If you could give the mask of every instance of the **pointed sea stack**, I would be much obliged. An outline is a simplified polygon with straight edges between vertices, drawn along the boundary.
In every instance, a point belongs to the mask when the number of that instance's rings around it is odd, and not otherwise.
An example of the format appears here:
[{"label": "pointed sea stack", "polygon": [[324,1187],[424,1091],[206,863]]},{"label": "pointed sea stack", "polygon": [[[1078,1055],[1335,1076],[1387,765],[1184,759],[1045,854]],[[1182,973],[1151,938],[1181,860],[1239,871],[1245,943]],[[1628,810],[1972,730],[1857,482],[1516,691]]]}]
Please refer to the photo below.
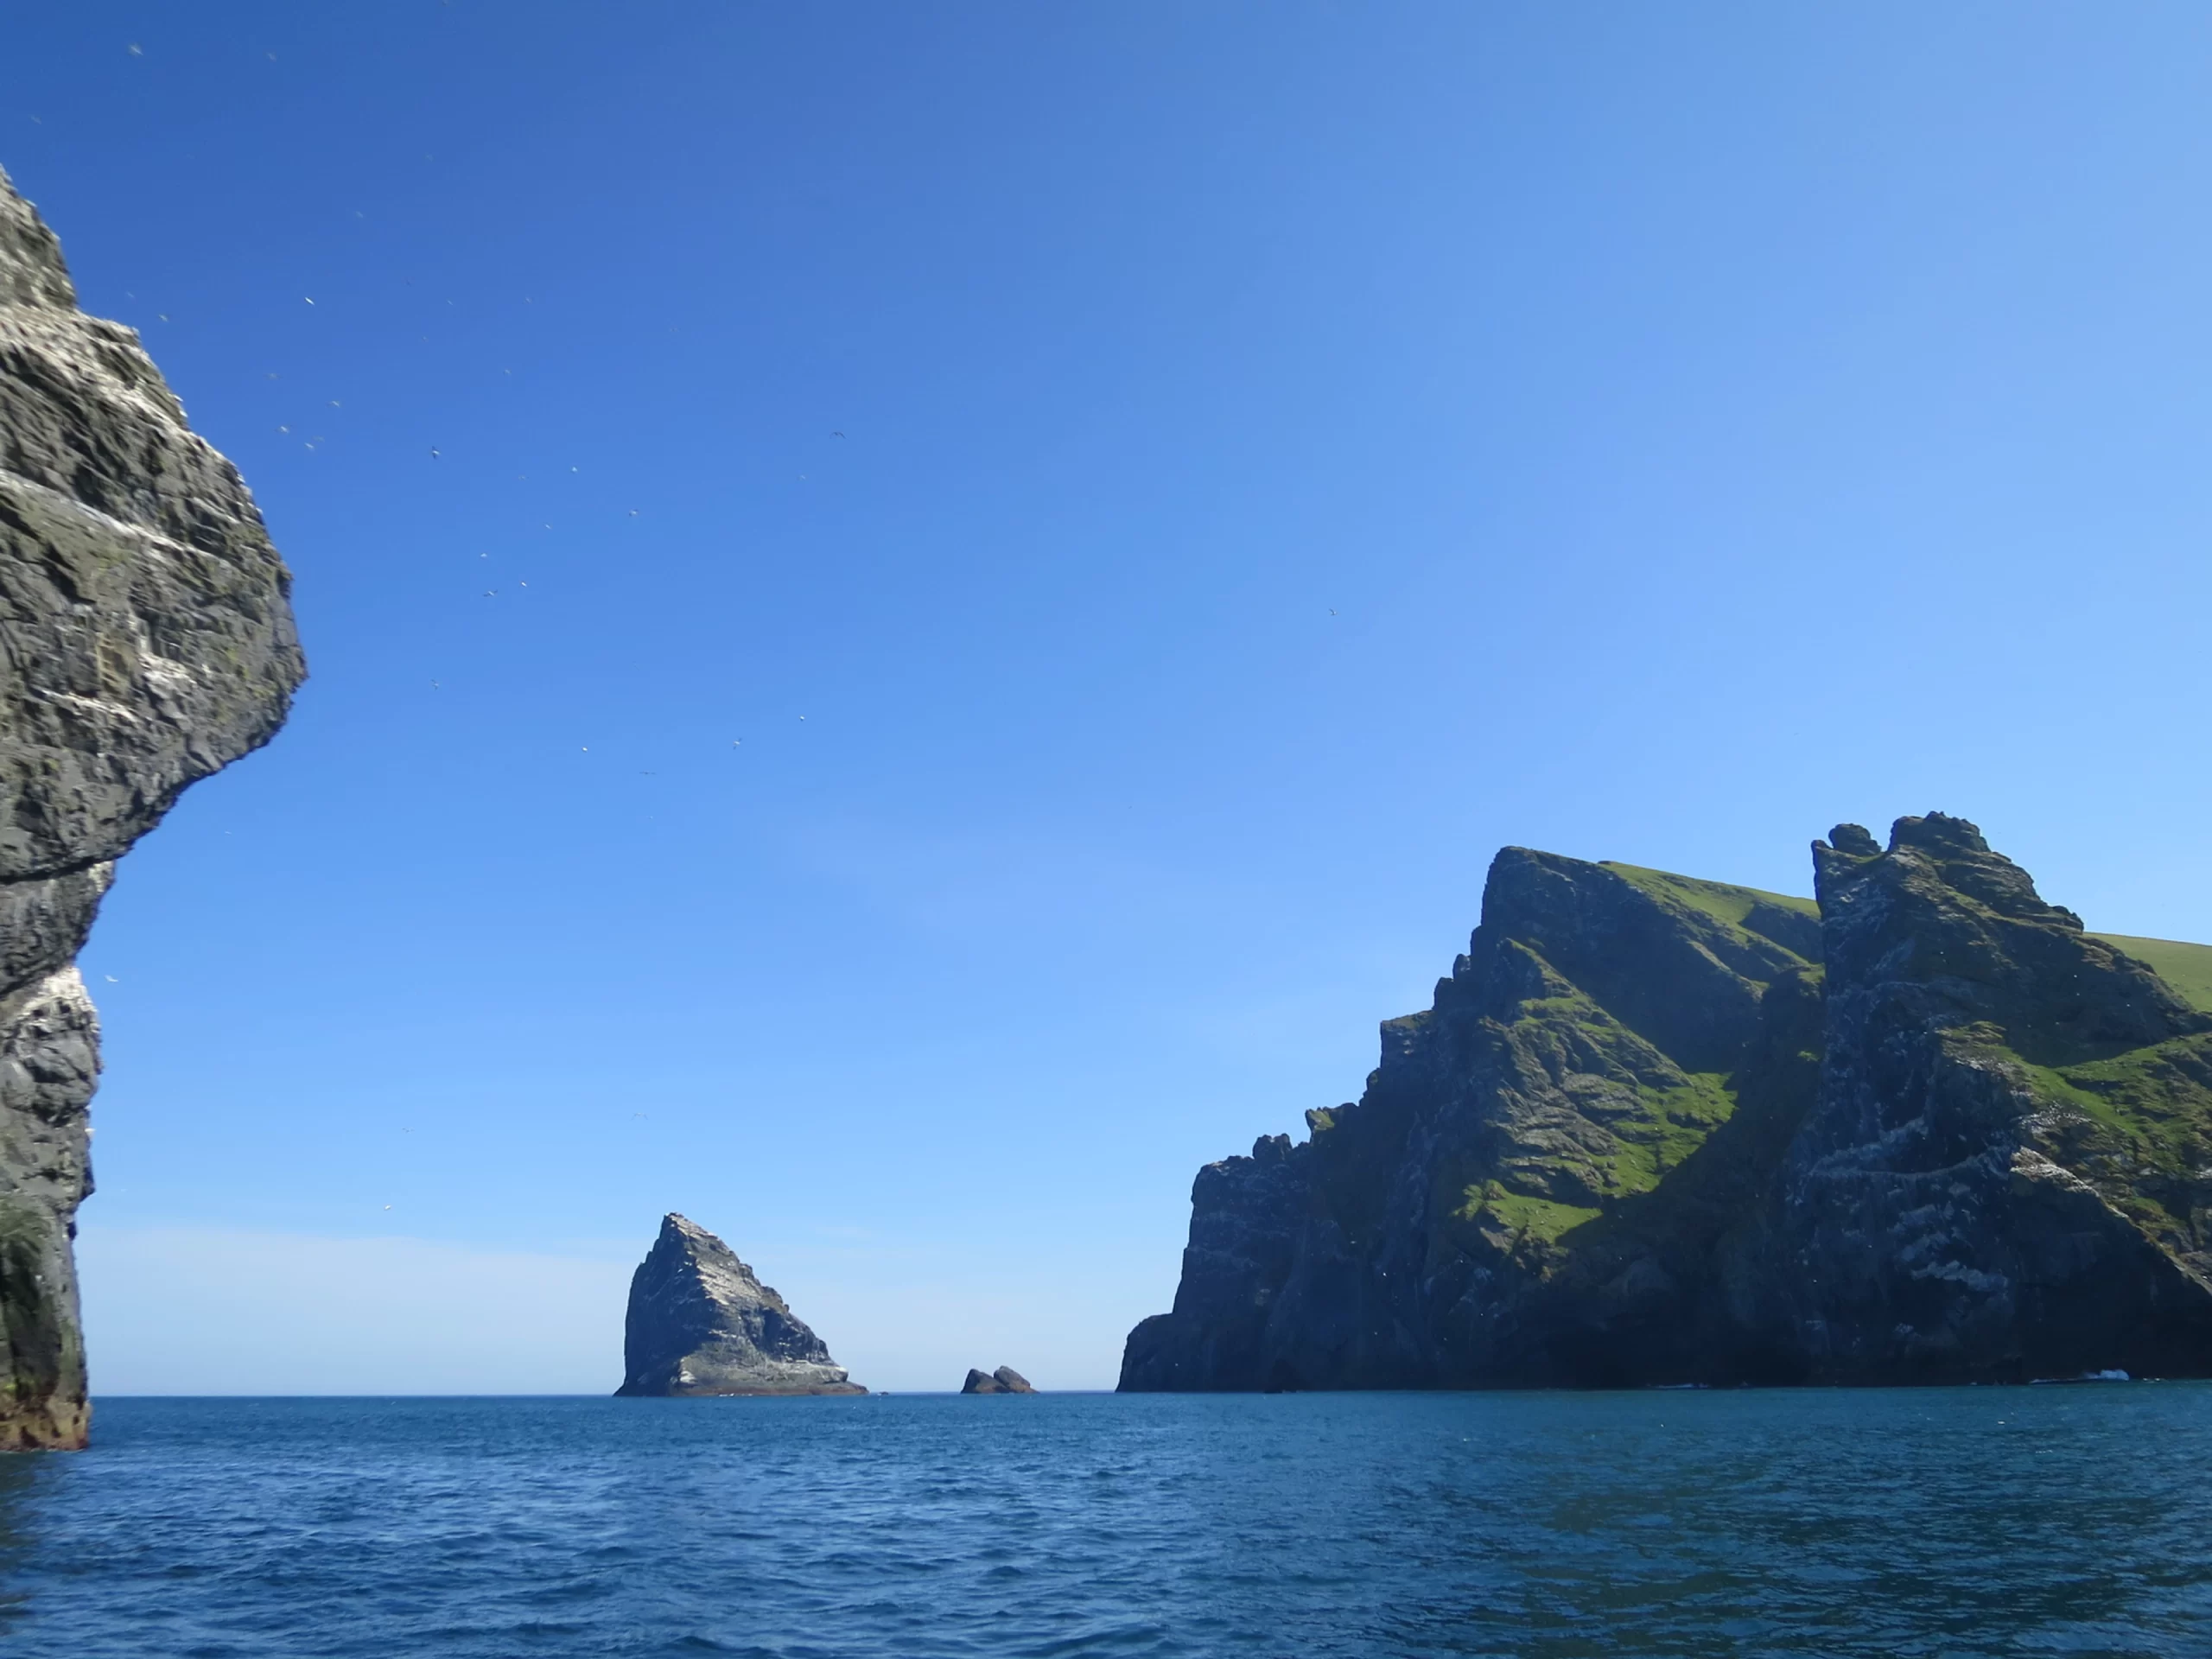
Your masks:
[{"label": "pointed sea stack", "polygon": [[1038,1391],[1019,1373],[1009,1367],[1001,1366],[989,1374],[973,1368],[969,1371],[961,1392],[964,1395],[1033,1394]]},{"label": "pointed sea stack", "polygon": [[77,1205],[91,1190],[87,1112],[99,1070],[98,1018],[74,964],[117,860],[159,821],[184,789],[270,739],[305,671],[288,599],[290,578],[237,470],[188,426],[184,411],[130,328],[82,314],[55,237],[0,172],[0,621],[7,635],[0,659],[0,1450],[72,1448],[85,1444],[89,1414],[72,1244]]},{"label": "pointed sea stack", "polygon": [[626,1324],[626,1376],[617,1396],[645,1397],[745,1395],[859,1395],[868,1392],[834,1363],[825,1344],[723,1242],[677,1213],[666,1215],[658,1238],[633,1276]]}]

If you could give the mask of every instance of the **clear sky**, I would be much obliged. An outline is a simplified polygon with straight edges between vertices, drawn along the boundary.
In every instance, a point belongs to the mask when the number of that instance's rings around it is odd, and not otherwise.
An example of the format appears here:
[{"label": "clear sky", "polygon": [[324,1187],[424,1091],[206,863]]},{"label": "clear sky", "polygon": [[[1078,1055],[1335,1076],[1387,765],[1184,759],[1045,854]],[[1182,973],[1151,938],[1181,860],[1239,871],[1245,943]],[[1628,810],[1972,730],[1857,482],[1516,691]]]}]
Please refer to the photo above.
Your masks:
[{"label": "clear sky", "polygon": [[2212,15],[2197,4],[1023,3],[779,5],[684,0],[79,4],[10,15],[0,158],[62,235],[88,308],[137,327],[201,430],[242,467],[292,565],[313,678],[274,746],[194,792],[128,861],[84,962],[109,1034],[83,1252],[95,1391],[611,1390],[626,1275],[670,1208],[722,1233],[871,1385],[936,1389],[1003,1363],[1051,1387],[1110,1386],[1128,1325],[1170,1301],[1196,1167],[1359,1091],[1381,1019],[1421,1007],[1476,919],[1487,859],[1510,842],[1806,893],[1812,836],[1935,807],[1970,817],[2095,928],[2208,939],[2205,619],[2212,613]]}]

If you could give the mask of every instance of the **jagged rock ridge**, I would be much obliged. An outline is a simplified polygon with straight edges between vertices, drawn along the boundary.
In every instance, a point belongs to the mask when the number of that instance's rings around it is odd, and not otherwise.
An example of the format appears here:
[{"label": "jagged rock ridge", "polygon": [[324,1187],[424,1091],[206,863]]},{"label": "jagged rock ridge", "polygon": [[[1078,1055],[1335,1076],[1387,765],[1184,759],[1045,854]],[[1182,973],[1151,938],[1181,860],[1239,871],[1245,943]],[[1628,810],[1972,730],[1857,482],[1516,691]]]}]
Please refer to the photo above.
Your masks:
[{"label": "jagged rock ridge", "polygon": [[1827,963],[1827,1031],[1818,1107],[1793,1145],[1780,1185],[1776,1239],[1791,1252],[1779,1290],[1813,1374],[1870,1381],[1980,1380],[2125,1370],[2133,1374],[2203,1375],[2212,1370],[2212,1261],[2205,1230],[2212,1181],[2212,1014],[2190,1006],[2145,963],[2085,931],[2077,916],[2041,899],[2027,874],[1989,849],[1974,825],[1938,814],[1898,820],[1886,852],[1855,826],[1841,826],[1814,850]]},{"label": "jagged rock ridge", "polygon": [[677,1213],[666,1216],[657,1240],[633,1276],[626,1323],[625,1380],[616,1392],[620,1396],[865,1394],[832,1360],[824,1343],[722,1241]]},{"label": "jagged rock ridge", "polygon": [[0,1449],[81,1446],[88,1422],[72,1243],[75,1208],[91,1189],[86,1113],[99,1073],[97,1017],[73,964],[118,857],[159,821],[183,789],[270,740],[305,672],[289,603],[289,577],[236,469],[188,429],[184,412],[129,328],[81,314],[56,238],[0,172]]},{"label": "jagged rock ridge", "polygon": [[2089,935],[1961,819],[1901,818],[1886,850],[1854,825],[1815,845],[1817,902],[1509,848],[1493,862],[1480,926],[1427,1013],[1384,1025],[1382,1061],[1358,1105],[1310,1114],[1306,1143],[1274,1136],[1200,1173],[1175,1307],[1131,1332],[1121,1380],[1125,1389],[2005,1380],[2123,1369],[2136,1374],[2212,1375],[2212,1018],[2111,942]]}]

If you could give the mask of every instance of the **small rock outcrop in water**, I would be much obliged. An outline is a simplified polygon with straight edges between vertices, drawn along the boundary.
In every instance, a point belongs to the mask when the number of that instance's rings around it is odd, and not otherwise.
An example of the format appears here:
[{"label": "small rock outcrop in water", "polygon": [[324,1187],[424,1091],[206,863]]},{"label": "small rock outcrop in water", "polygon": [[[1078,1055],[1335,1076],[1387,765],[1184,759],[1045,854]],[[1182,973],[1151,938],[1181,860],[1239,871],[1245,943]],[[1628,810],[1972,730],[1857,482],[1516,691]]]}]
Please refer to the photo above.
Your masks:
[{"label": "small rock outcrop in water", "polygon": [[2090,935],[1965,820],[1936,814],[1897,820],[1886,848],[1854,824],[1814,845],[1816,901],[1512,848],[1496,857],[1475,936],[1426,1013],[1385,1023],[1382,1063],[1358,1104],[1308,1113],[1309,1140],[1275,1136],[1199,1173],[1175,1306],[1130,1332],[1121,1378],[1123,1389],[2005,1382],[2093,1374],[2212,1376],[2212,949]]},{"label": "small rock outcrop in water", "polygon": [[964,1395],[1014,1394],[1033,1394],[1037,1391],[1021,1375],[1009,1367],[1001,1366],[989,1374],[972,1368],[968,1373],[961,1392]]},{"label": "small rock outcrop in water", "polygon": [[0,1449],[81,1446],[89,1422],[72,1246],[76,1206],[90,1191],[87,1110],[99,1072],[97,1017],[73,963],[118,857],[159,821],[185,788],[270,740],[305,672],[288,600],[289,577],[236,469],[188,428],[183,410],[130,328],[81,314],[56,238],[0,173]]},{"label": "small rock outcrop in water", "polygon": [[626,1376],[618,1396],[866,1394],[833,1362],[824,1344],[724,1243],[679,1214],[665,1217],[659,1236],[633,1277],[626,1324]]}]

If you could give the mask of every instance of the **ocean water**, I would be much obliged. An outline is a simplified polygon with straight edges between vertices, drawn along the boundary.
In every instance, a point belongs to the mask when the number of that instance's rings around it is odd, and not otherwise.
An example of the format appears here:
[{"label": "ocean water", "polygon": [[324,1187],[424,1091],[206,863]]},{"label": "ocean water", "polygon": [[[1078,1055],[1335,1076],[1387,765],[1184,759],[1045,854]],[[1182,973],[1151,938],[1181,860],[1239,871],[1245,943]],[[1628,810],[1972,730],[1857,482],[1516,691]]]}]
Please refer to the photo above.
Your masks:
[{"label": "ocean water", "polygon": [[289,1659],[741,1655],[753,1659],[934,1659],[934,1656],[1724,1656],[2212,1655],[2212,1385],[2139,1384],[1976,1390],[628,1401],[585,1399],[106,1400],[91,1452],[0,1459],[0,1650],[14,1659]]}]

